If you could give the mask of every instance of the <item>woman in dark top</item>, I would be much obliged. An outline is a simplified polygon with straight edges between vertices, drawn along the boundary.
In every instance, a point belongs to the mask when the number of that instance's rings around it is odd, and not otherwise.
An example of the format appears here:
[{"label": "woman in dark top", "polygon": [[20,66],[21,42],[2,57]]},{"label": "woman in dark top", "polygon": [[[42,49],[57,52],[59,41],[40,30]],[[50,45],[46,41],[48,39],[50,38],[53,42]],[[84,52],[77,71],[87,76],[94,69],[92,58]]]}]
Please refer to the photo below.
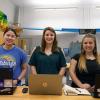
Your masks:
[{"label": "woman in dark top", "polygon": [[70,71],[70,75],[72,79],[72,86],[74,87],[78,87],[83,88],[89,90],[93,89],[93,88],[95,84],[95,76],[97,72],[98,68],[99,70],[100,58],[97,52],[97,50],[96,39],[94,35],[89,33],[90,34],[86,34],[83,39],[82,41],[81,48],[81,54],[77,54],[71,59],[69,73]]},{"label": "woman in dark top", "polygon": [[56,34],[53,28],[49,27],[48,27],[44,29],[43,34],[41,46],[36,47],[33,52],[29,62],[29,64],[31,67],[33,75],[40,74],[58,74],[62,76],[63,76],[65,72],[66,62],[63,54],[61,50],[57,45]]}]

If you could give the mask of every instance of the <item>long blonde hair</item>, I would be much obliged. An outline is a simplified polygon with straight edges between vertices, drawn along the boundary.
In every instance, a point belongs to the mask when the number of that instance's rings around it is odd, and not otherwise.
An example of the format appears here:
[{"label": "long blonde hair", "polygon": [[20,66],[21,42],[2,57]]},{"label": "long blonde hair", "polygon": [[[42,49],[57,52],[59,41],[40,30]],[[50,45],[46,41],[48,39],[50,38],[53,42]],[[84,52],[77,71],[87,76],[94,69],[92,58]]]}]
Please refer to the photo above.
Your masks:
[{"label": "long blonde hair", "polygon": [[86,59],[85,52],[83,48],[83,43],[85,38],[92,38],[94,42],[95,46],[93,52],[94,57],[95,55],[96,61],[99,65],[100,63],[100,58],[97,52],[97,48],[96,39],[95,35],[94,35],[90,33],[89,33],[85,35],[82,40],[81,47],[81,54],[79,60],[78,66],[80,71],[84,71],[82,70],[87,71],[86,64]]}]

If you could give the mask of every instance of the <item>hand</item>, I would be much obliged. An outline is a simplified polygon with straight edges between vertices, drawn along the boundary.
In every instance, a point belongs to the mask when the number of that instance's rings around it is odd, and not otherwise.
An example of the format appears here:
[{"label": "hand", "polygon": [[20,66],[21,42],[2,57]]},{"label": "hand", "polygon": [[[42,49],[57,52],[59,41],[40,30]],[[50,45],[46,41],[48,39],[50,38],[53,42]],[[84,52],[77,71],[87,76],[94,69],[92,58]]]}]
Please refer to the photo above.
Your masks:
[{"label": "hand", "polygon": [[17,84],[17,80],[13,80],[13,85],[16,86]]},{"label": "hand", "polygon": [[85,83],[81,85],[81,88],[86,89],[87,89],[87,90],[91,88],[91,86],[89,84]]},{"label": "hand", "polygon": [[94,92],[95,86],[93,86],[87,90],[90,92]]}]

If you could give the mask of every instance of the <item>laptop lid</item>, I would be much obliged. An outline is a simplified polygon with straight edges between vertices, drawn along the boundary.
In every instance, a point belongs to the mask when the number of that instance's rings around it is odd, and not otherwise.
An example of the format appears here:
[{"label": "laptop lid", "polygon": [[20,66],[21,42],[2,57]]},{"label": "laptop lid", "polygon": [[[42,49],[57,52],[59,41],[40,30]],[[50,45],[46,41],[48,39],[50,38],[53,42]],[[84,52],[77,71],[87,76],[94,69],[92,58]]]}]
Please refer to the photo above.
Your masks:
[{"label": "laptop lid", "polygon": [[30,74],[29,79],[29,94],[48,94],[49,95],[53,94],[60,95],[62,94],[62,77],[58,75],[54,75],[48,74],[50,75],[46,74],[42,74],[34,75]]},{"label": "laptop lid", "polygon": [[0,68],[0,95],[4,95],[13,94],[13,68]]}]

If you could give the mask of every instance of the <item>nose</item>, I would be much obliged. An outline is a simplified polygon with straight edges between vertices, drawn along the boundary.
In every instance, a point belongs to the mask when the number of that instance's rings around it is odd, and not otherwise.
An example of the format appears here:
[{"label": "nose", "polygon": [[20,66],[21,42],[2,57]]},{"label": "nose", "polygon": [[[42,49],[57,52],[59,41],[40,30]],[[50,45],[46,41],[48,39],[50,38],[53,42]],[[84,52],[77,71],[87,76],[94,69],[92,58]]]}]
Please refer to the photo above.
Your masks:
[{"label": "nose", "polygon": [[9,39],[12,39],[12,36],[8,36]]},{"label": "nose", "polygon": [[48,35],[48,38],[51,38],[51,35]]}]

